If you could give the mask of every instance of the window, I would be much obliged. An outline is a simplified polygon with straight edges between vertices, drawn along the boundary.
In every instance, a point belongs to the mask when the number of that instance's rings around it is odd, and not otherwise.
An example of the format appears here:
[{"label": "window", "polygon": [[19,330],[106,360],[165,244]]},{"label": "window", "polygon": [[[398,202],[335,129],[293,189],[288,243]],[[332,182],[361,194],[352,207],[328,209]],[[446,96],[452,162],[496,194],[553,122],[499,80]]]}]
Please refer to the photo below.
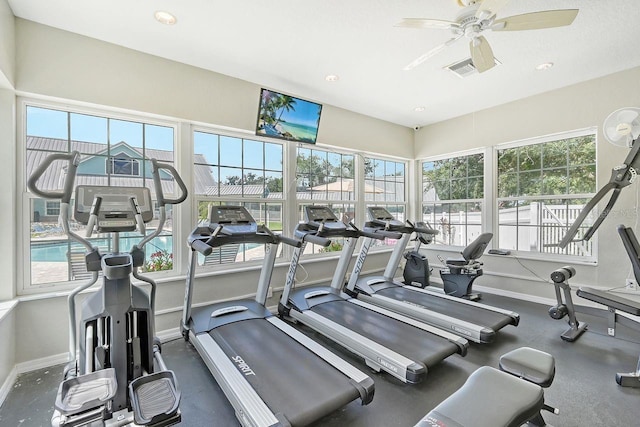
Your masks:
[{"label": "window", "polygon": [[46,200],[45,205],[45,211],[47,216],[55,216],[55,217],[59,216],[60,212],[60,203],[61,202],[57,201]]},{"label": "window", "polygon": [[[173,126],[112,118],[105,115],[88,114],[32,105],[25,105],[25,178],[29,177],[47,156],[56,153],[80,152],[81,156],[77,171],[75,185],[150,187],[155,202],[155,195],[149,159],[154,158],[166,163],[173,163],[175,131]],[[60,201],[41,199],[27,192],[25,197],[30,209],[29,248],[25,255],[29,258],[27,274],[32,285],[41,285],[85,279],[88,275],[84,263],[84,247],[69,239],[58,224]],[[173,254],[174,250],[171,211],[168,207],[166,221],[161,235],[146,245],[145,271],[169,270],[173,268]],[[58,191],[64,182],[67,164],[57,160],[51,166],[40,181],[40,187],[45,190]],[[109,234],[94,235],[90,239],[103,253],[112,251],[114,242]],[[127,251],[141,239],[138,233],[120,233],[120,251]],[[169,197],[174,191],[173,178],[168,174],[161,179],[165,195]],[[84,234],[84,225],[77,223],[71,219],[71,229]],[[147,232],[158,226],[158,217],[147,224]]]},{"label": "window", "polygon": [[434,243],[457,246],[465,246],[482,233],[482,218],[484,191],[484,153],[473,154],[429,160],[422,162],[422,199],[423,219],[440,232],[435,237]]},{"label": "window", "polygon": [[[357,188],[355,172],[355,155],[312,148],[299,147],[297,151],[296,174],[297,185],[296,196],[298,201],[299,217],[300,222],[304,219],[304,207],[311,204],[328,205],[342,221],[347,222],[354,220],[357,198]],[[321,253],[341,251],[344,243],[341,239],[334,239],[329,247],[323,248],[316,245],[307,245],[304,253]]]},{"label": "window", "polygon": [[[194,165],[193,172],[195,197],[197,198],[197,217],[199,223],[207,223],[210,208],[220,204],[245,206],[258,223],[263,223],[272,231],[282,233],[283,226],[283,144],[274,142],[266,142],[203,131],[194,131]],[[201,257],[198,264],[200,268],[224,264],[262,259],[265,252],[264,244],[243,244],[217,249],[208,257]]]},{"label": "window", "polygon": [[[397,220],[405,221],[406,217],[406,198],[405,194],[406,184],[406,163],[370,157],[365,157],[365,168],[364,195],[367,206],[381,206],[388,210]],[[375,246],[393,245],[398,241],[394,239],[386,239],[381,241],[377,239],[374,243]]]},{"label": "window", "polygon": [[[498,175],[497,202],[499,247],[507,249],[521,251],[589,257],[593,256],[593,242],[570,243],[564,250],[557,246],[567,229],[596,191],[596,143],[595,134],[591,131],[587,133],[577,133],[527,143],[513,144],[497,148],[497,169]],[[590,224],[583,224],[582,232],[588,228]]]},{"label": "window", "polygon": [[139,161],[131,158],[125,154],[121,153],[115,157],[109,157],[107,160],[107,174],[118,175],[140,176],[139,165]]}]

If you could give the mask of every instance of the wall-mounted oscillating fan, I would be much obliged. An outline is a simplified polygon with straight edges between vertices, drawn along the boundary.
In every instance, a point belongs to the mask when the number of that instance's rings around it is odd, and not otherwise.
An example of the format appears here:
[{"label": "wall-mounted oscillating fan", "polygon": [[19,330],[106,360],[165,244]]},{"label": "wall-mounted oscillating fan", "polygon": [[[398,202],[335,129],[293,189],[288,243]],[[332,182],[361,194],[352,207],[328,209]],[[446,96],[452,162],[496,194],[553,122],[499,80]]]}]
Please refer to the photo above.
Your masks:
[{"label": "wall-mounted oscillating fan", "polygon": [[495,63],[493,52],[487,40],[482,34],[486,31],[513,31],[543,29],[570,25],[574,21],[579,9],[549,10],[511,16],[496,20],[496,13],[510,1],[508,0],[456,0],[463,8],[453,21],[436,19],[406,18],[395,26],[399,27],[421,29],[443,29],[452,31],[453,38],[425,53],[404,67],[404,70],[411,70],[454,43],[463,37],[470,39],[469,43],[473,65],[481,73],[493,67]]},{"label": "wall-mounted oscillating fan", "polygon": [[630,148],[633,141],[640,136],[640,108],[634,107],[625,107],[617,110],[611,113],[605,120],[603,126],[603,133],[607,141],[617,146]]}]

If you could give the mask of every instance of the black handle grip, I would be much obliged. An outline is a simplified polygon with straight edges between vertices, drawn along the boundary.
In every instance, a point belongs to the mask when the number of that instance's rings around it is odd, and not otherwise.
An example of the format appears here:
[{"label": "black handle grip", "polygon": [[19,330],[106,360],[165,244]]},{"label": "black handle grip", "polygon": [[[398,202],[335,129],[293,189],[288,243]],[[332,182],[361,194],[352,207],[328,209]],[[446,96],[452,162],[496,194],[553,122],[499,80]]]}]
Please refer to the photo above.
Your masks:
[{"label": "black handle grip", "polygon": [[[174,167],[168,164],[159,162],[155,159],[151,159],[154,185],[156,193],[158,206],[161,207],[167,204],[178,204],[183,202],[188,197],[188,191],[182,179]],[[163,169],[169,171],[180,188],[181,194],[177,199],[169,199],[165,198],[162,189],[161,179],[159,171]]]},{"label": "black handle grip", "polygon": [[419,233],[435,235],[439,234],[439,231],[431,228],[425,228],[417,226],[417,227],[414,228],[414,232]]},{"label": "black handle grip", "polygon": [[359,233],[362,237],[366,237],[375,239],[380,240],[384,240],[386,236],[382,235],[382,233],[366,231],[367,230],[360,230]]},{"label": "black handle grip", "polygon": [[570,266],[565,266],[556,270],[551,273],[551,278],[554,283],[561,283],[565,281],[574,276],[576,272],[574,268]]},{"label": "black handle grip", "polygon": [[360,234],[365,237],[373,238],[379,240],[384,240],[385,238],[389,238],[393,239],[398,240],[402,237],[402,233],[398,232],[381,230],[377,230],[374,232],[365,229],[360,231]]},{"label": "black handle grip", "polygon": [[283,243],[294,247],[300,247],[301,245],[301,241],[297,239],[295,239],[280,235],[278,235],[278,240]]},{"label": "black handle grip", "polygon": [[204,242],[200,240],[194,240],[191,244],[192,249],[196,250],[197,251],[203,255],[206,256],[210,255],[213,249],[212,247],[208,245]]},{"label": "black handle grip", "polygon": [[327,247],[331,244],[331,240],[324,237],[319,236],[311,234],[306,234],[303,238],[304,241],[307,242],[322,246],[323,247]]},{"label": "black handle grip", "polygon": [[[28,179],[27,184],[30,191],[43,198],[50,199],[60,199],[64,203],[70,203],[74,186],[77,168],[80,161],[80,153],[76,151],[69,153],[58,153],[47,156],[44,160]],[[46,191],[37,187],[37,182],[55,160],[64,160],[68,161],[68,167],[62,191]]]}]

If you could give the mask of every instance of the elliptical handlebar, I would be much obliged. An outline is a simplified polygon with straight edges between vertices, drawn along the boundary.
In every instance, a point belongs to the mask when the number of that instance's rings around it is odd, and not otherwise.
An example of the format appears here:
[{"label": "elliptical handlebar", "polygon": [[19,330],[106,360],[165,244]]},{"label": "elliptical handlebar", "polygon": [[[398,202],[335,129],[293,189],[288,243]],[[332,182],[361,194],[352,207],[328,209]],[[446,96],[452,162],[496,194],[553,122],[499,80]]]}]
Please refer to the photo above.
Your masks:
[{"label": "elliptical handlebar", "polygon": [[[153,180],[156,193],[157,201],[159,207],[163,207],[167,204],[178,204],[186,200],[188,193],[186,186],[178,173],[173,166],[160,162],[155,159],[151,159]],[[180,196],[175,199],[166,199],[163,193],[159,171],[163,169],[169,171],[180,188],[181,192]]]},{"label": "elliptical handlebar", "polygon": [[[50,199],[61,199],[61,203],[70,203],[77,170],[80,160],[80,154],[77,150],[70,153],[55,153],[45,158],[41,165],[39,165],[27,181],[27,186],[30,191],[43,198]],[[55,160],[68,160],[68,167],[62,191],[46,191],[41,189],[37,186],[37,182]]]}]

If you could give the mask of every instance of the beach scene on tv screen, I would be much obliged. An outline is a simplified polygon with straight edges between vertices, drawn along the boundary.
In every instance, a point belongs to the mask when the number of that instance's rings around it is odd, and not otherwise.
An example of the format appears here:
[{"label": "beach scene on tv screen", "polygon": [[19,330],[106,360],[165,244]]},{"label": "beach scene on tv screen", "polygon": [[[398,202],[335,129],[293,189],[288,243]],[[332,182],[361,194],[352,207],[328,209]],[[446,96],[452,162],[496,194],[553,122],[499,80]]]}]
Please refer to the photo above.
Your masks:
[{"label": "beach scene on tv screen", "polygon": [[315,143],[318,129],[318,125],[321,111],[321,105],[299,99],[294,97],[263,89],[260,104],[260,108],[256,133],[262,135],[302,142]]}]

